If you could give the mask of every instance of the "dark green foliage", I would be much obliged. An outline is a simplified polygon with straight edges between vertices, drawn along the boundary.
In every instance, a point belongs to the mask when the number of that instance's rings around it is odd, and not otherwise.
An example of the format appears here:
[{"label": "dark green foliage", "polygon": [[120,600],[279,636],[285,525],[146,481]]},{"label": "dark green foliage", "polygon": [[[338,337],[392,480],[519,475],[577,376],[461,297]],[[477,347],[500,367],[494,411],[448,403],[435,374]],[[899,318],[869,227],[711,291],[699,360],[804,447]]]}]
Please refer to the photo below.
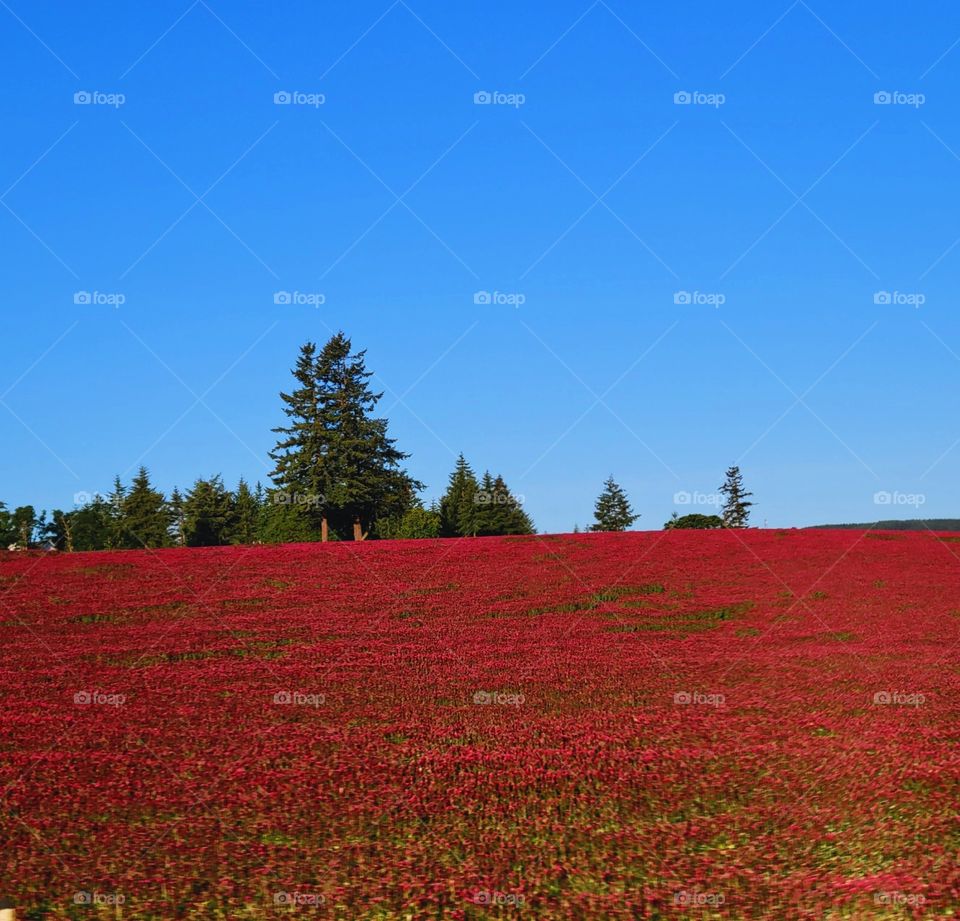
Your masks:
[{"label": "dark green foliage", "polygon": [[245,480],[241,478],[233,498],[232,518],[229,533],[230,542],[236,544],[251,544],[258,540],[259,536],[260,516],[260,501],[255,493],[251,491]]},{"label": "dark green foliage", "polygon": [[723,527],[723,521],[721,517],[716,515],[706,515],[695,513],[679,516],[674,512],[670,520],[664,524],[664,529],[715,529]]},{"label": "dark green foliage", "polygon": [[492,477],[490,473],[486,472],[474,497],[474,502],[476,509],[474,520],[475,533],[479,536],[514,535],[535,534],[533,525],[528,515],[524,512],[520,501],[512,495],[502,476]]},{"label": "dark green foliage", "polygon": [[470,536],[476,534],[477,522],[477,506],[475,500],[479,486],[473,471],[462,453],[458,457],[454,471],[450,475],[447,491],[441,499],[439,508],[440,522],[440,537]]},{"label": "dark green foliage", "polygon": [[173,540],[176,546],[186,546],[186,523],[184,505],[185,501],[183,496],[175,486],[171,494],[169,505],[172,523],[171,529]]},{"label": "dark green foliage", "polygon": [[401,517],[377,522],[377,536],[382,538],[399,539],[418,539],[435,538],[440,536],[441,516],[437,506],[426,509],[419,505],[406,511]]},{"label": "dark green foliage", "polygon": [[170,510],[162,493],[152,487],[147,469],[141,466],[128,491],[124,491],[121,485],[118,493],[119,479],[115,483],[115,495],[120,495],[117,534],[118,546],[124,548],[155,548],[169,546],[171,542],[170,531],[172,520]]},{"label": "dark green foliage", "polygon": [[215,546],[229,543],[233,516],[233,503],[231,495],[225,488],[220,477],[216,475],[207,480],[198,479],[183,502],[184,529],[185,541],[188,546]]},{"label": "dark green foliage", "polygon": [[639,518],[639,514],[634,513],[625,493],[610,475],[605,482],[603,491],[596,501],[595,510],[595,522],[589,530],[597,532],[625,531]]},{"label": "dark green foliage", "polygon": [[752,493],[745,491],[742,476],[738,466],[733,466],[727,470],[725,482],[720,488],[720,492],[726,496],[726,502],[722,511],[722,521],[724,527],[733,528],[742,528],[747,526],[751,508],[754,504],[748,500]]},{"label": "dark green foliage", "polygon": [[408,456],[397,449],[387,434],[387,420],[372,416],[382,394],[371,391],[367,383],[373,372],[366,371],[363,351],[351,355],[351,341],[337,332],[317,355],[314,343],[304,344],[293,373],[298,386],[290,393],[281,393],[288,424],[273,430],[282,436],[271,454],[275,467],[271,474],[277,490],[286,494],[287,505],[297,508],[296,520],[308,524],[312,539],[319,535],[321,521],[327,518],[333,531],[346,537],[356,522],[369,529],[378,519],[399,516],[412,507],[415,494],[423,485],[411,478],[399,465]]},{"label": "dark green foliage", "polygon": [[5,549],[16,541],[17,536],[12,514],[7,509],[5,504],[0,501],[0,550]]}]

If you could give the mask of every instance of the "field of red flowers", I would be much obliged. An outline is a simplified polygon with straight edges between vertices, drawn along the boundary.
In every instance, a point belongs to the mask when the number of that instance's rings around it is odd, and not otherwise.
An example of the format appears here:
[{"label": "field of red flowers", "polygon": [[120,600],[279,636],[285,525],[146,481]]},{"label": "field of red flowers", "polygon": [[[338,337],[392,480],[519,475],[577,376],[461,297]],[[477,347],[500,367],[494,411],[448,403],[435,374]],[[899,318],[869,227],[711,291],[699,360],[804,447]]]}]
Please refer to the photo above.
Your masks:
[{"label": "field of red flowers", "polygon": [[102,553],[0,555],[0,895],[14,898],[21,918],[264,919],[696,918],[700,919],[953,918],[960,903],[960,538],[945,535],[840,531],[664,532]]}]

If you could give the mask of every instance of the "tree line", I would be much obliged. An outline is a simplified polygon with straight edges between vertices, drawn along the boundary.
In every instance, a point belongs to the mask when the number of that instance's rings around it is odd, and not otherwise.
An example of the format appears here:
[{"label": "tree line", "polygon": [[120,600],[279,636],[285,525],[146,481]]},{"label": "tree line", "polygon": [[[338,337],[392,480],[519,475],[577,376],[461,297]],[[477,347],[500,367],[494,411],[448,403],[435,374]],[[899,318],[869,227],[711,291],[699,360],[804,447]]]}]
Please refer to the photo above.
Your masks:
[{"label": "tree line", "polygon": [[[273,430],[277,437],[268,487],[240,480],[235,489],[227,489],[220,475],[197,479],[185,493],[175,487],[168,497],[151,483],[149,471],[141,466],[128,486],[116,476],[110,494],[90,496],[74,509],[39,513],[30,505],[9,510],[0,501],[0,547],[27,548],[38,545],[69,551],[385,538],[401,539],[534,534],[534,523],[501,475],[485,471],[479,478],[463,455],[459,455],[443,496],[427,508],[418,495],[425,487],[402,466],[408,457],[388,434],[388,421],[375,415],[382,394],[370,389],[364,351],[354,352],[350,341],[341,331],[319,349],[311,341],[302,346],[293,371],[294,387],[280,395],[285,422]],[[674,516],[664,527],[746,527],[751,503],[738,468],[732,467],[722,488],[727,500],[721,516]],[[626,531],[638,518],[622,488],[610,477],[597,501],[592,531]]]}]

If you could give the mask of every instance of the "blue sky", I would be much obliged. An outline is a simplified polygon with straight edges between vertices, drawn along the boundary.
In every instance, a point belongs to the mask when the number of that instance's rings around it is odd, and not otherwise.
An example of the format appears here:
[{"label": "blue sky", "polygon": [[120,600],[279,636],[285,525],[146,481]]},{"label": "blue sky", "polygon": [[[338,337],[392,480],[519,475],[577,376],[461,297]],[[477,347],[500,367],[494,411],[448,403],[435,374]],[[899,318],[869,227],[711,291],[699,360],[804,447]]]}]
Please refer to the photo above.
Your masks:
[{"label": "blue sky", "polygon": [[[960,8],[758,3],[640,6],[605,0],[545,4],[397,2],[235,4],[212,0],[83,6],[11,0],[0,7],[0,71],[5,129],[0,155],[3,336],[0,393],[0,499],[69,509],[75,493],[99,491],[143,462],[165,490],[211,473],[267,481],[267,455],[298,345],[342,328],[368,353],[392,428],[429,498],[441,492],[456,453],[504,475],[543,531],[588,524],[603,479],[613,472],[642,514],[638,528],[659,528],[672,511],[707,511],[727,465],[739,463],[756,498],[755,525],[958,515],[960,333],[954,293],[960,267]],[[300,292],[303,303],[276,304],[276,292]],[[289,104],[274,103],[278,92],[302,94]],[[508,295],[475,304],[477,291]]]}]

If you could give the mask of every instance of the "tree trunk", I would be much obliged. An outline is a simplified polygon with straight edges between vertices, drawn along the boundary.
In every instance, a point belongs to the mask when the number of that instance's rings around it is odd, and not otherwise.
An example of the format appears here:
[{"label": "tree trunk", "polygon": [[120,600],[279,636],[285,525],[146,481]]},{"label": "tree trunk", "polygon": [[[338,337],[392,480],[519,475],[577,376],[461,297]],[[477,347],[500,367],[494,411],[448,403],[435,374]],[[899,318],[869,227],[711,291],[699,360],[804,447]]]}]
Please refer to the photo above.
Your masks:
[{"label": "tree trunk", "polygon": [[327,516],[323,516],[321,523],[321,538],[322,542],[327,542],[329,533]]}]

